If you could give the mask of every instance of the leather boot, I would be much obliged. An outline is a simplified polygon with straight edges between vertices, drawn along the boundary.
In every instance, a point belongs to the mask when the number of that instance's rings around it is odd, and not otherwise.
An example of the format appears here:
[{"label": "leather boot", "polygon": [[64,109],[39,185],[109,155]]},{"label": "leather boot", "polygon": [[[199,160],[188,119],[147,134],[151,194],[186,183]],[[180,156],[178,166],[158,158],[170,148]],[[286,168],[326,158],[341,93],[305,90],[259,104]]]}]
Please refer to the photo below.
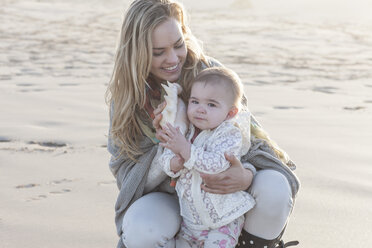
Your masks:
[{"label": "leather boot", "polygon": [[263,239],[253,235],[247,232],[243,229],[239,238],[238,244],[237,244],[236,248],[283,248],[291,246],[295,246],[299,244],[299,242],[297,241],[293,241],[285,243],[281,240],[281,238],[284,232],[284,229],[282,232],[276,239],[270,240]]}]

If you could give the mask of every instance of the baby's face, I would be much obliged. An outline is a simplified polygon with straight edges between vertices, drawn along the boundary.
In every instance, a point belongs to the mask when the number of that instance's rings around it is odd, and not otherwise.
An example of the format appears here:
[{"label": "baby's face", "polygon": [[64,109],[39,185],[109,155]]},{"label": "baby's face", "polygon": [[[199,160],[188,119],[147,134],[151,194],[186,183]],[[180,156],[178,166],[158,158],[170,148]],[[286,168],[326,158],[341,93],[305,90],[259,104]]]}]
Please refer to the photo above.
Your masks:
[{"label": "baby's face", "polygon": [[192,87],[187,110],[187,114],[190,121],[193,125],[202,130],[211,129],[215,128],[219,125],[225,120],[230,119],[229,112],[233,106],[232,101],[231,92],[226,92],[226,87],[222,84],[206,84],[203,82],[195,82]]}]

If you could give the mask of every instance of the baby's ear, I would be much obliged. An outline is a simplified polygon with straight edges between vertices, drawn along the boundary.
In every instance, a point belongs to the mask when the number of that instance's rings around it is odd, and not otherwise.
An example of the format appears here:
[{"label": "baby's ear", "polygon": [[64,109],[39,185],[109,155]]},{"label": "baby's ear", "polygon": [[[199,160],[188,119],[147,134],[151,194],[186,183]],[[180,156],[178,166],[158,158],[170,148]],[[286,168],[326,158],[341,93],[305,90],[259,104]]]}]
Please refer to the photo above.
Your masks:
[{"label": "baby's ear", "polygon": [[233,118],[238,112],[238,108],[234,106],[232,106],[227,115],[226,120]]}]

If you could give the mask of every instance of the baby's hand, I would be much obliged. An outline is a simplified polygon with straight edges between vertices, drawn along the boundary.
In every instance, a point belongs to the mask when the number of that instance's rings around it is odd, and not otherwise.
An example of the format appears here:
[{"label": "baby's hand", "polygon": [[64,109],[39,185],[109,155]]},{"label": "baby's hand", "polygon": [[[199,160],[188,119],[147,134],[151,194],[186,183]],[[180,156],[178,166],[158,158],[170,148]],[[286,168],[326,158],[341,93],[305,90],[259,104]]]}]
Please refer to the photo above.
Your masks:
[{"label": "baby's hand", "polygon": [[174,173],[176,173],[184,168],[183,163],[184,165],[184,161],[182,157],[178,155],[175,155],[170,161],[170,170]]},{"label": "baby's hand", "polygon": [[162,145],[160,146],[170,149],[173,153],[177,154],[180,154],[182,158],[186,161],[189,159],[191,151],[191,143],[183,136],[178,127],[176,128],[171,125],[171,124],[167,123],[167,128],[163,131],[167,134],[166,143],[163,142],[159,144]]}]

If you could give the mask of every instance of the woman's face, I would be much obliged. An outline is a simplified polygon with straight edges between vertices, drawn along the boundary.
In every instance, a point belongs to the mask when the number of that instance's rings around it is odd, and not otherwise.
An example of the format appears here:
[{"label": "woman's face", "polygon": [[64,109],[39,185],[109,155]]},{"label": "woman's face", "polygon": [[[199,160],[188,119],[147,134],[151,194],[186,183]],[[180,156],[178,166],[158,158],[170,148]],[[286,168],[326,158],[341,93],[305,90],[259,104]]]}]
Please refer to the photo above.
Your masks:
[{"label": "woman's face", "polygon": [[158,82],[167,81],[174,82],[178,80],[181,74],[182,68],[185,62],[187,54],[187,50],[184,39],[180,23],[174,18],[170,18],[165,21],[157,26],[154,30],[152,34],[152,41],[153,53],[151,69],[152,74]]}]

